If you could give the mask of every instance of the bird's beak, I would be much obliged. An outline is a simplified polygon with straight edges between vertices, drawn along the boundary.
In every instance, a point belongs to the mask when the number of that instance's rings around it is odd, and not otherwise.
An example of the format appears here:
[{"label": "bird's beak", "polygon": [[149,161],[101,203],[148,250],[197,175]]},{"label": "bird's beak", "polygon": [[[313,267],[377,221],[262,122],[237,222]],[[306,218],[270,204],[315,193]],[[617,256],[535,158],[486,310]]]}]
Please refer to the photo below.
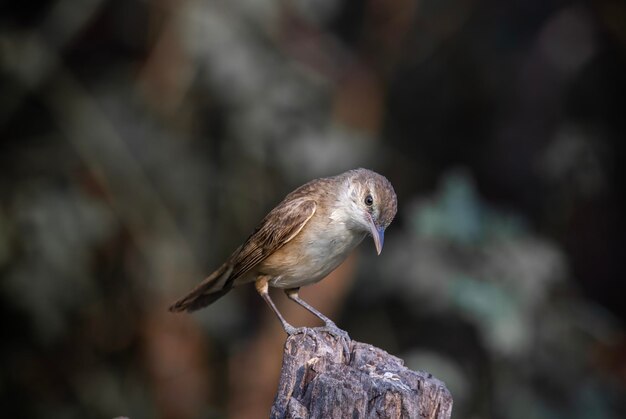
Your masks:
[{"label": "bird's beak", "polygon": [[375,245],[378,256],[381,254],[384,242],[384,227],[377,227],[374,222],[370,215],[369,220],[370,232],[373,238]]}]

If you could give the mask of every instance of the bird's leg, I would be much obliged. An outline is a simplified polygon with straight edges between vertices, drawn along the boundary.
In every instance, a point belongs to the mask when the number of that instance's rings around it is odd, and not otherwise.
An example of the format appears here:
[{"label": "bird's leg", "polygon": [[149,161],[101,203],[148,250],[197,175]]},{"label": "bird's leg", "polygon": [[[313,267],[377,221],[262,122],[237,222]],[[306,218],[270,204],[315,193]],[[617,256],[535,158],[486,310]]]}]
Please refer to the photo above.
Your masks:
[{"label": "bird's leg", "polygon": [[294,288],[292,289],[286,289],[285,292],[288,297],[289,298],[297,303],[303,307],[323,321],[328,328],[338,328],[335,323],[316,309],[300,298],[298,294],[299,288]]},{"label": "bird's leg", "polygon": [[316,309],[300,298],[298,294],[299,288],[295,288],[291,289],[286,289],[285,292],[288,297],[289,298],[300,305],[319,318],[324,322],[327,329],[332,332],[343,337],[347,337],[347,333],[341,329],[330,319],[321,313]]},{"label": "bird's leg", "polygon": [[294,288],[292,289],[286,289],[285,292],[288,297],[289,298],[300,305],[319,318],[325,323],[325,330],[340,340],[343,346],[346,361],[350,359],[350,348],[348,342],[351,340],[347,332],[341,329],[331,320],[300,298],[298,294],[299,288]]},{"label": "bird's leg", "polygon": [[302,327],[299,329],[294,327],[287,322],[281,314],[271,299],[269,295],[268,288],[268,277],[260,277],[255,283],[256,290],[270,307],[274,312],[280,321],[285,331],[288,335],[292,335],[303,331]]}]

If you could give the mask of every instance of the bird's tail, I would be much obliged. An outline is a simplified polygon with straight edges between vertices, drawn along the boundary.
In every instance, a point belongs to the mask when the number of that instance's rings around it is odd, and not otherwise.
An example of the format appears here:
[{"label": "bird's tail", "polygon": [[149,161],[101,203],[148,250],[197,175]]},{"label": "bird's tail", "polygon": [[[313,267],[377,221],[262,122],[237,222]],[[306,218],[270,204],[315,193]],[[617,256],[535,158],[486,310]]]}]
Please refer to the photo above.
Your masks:
[{"label": "bird's tail", "polygon": [[227,262],[200,283],[189,293],[177,301],[169,307],[169,311],[174,312],[179,312],[186,311],[191,312],[207,306],[215,301],[232,289],[233,283],[230,277],[234,266]]}]

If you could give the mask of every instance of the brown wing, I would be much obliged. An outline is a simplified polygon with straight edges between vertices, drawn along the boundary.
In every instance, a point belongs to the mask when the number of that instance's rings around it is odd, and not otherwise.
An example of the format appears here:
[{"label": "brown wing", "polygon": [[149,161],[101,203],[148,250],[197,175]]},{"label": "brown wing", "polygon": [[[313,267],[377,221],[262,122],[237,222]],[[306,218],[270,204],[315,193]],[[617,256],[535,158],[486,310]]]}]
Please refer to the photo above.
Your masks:
[{"label": "brown wing", "polygon": [[246,273],[296,236],[316,212],[316,204],[314,200],[303,198],[295,199],[287,199],[272,210],[261,222],[254,232],[242,246],[240,251],[235,253],[230,261],[234,268],[229,280],[232,281]]},{"label": "brown wing", "polygon": [[238,250],[217,270],[210,275],[189,293],[169,307],[170,311],[176,312],[197,310],[210,304],[225,294],[232,288],[234,281],[287,243],[298,234],[315,212],[316,208],[315,201],[301,197],[290,195],[265,217],[254,232]]}]

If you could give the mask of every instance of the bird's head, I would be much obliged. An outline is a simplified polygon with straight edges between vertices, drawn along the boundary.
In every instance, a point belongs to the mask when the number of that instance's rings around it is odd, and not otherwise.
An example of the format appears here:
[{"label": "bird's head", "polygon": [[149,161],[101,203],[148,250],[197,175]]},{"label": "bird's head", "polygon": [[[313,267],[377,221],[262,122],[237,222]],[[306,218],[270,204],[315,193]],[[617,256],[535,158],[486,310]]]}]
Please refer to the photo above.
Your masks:
[{"label": "bird's head", "polygon": [[352,227],[370,234],[373,238],[378,255],[383,249],[385,229],[390,225],[397,211],[397,198],[391,183],[383,176],[368,169],[356,169],[345,173],[345,191],[344,198],[348,207],[347,211]]}]

